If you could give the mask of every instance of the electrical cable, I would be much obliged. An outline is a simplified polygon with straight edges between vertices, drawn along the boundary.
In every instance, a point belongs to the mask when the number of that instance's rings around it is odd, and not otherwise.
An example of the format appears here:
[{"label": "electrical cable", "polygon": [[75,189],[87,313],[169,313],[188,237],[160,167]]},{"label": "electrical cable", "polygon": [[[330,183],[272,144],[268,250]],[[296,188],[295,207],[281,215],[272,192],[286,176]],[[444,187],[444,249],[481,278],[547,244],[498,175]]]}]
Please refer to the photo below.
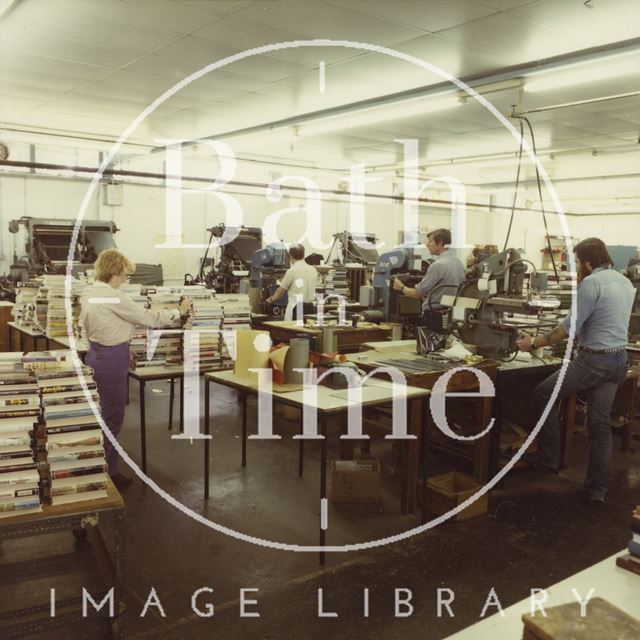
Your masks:
[{"label": "electrical cable", "polygon": [[517,199],[520,177],[522,161],[522,157],[524,138],[523,139],[524,130],[524,126],[521,120],[519,121],[520,127],[520,145],[518,155],[518,162],[512,207],[509,224],[503,250],[503,252],[506,251],[508,244],[514,218],[515,210]]},{"label": "electrical cable", "polygon": [[[436,310],[432,307],[431,298],[433,293],[439,289],[444,288],[451,288],[455,286],[447,283],[441,283],[431,289],[427,295],[426,301],[427,307],[430,311],[438,312],[442,314],[444,312]],[[446,308],[444,311],[447,312]]]},{"label": "electrical cable", "polygon": [[519,352],[519,348],[518,350],[517,347],[513,357],[507,360],[501,359],[502,362],[507,363],[511,362],[515,360]]},{"label": "electrical cable", "polygon": [[537,272],[535,265],[532,261],[524,258],[520,258],[511,262],[501,271],[494,274],[493,275],[497,277],[503,274],[514,265],[520,263],[526,263],[530,264],[533,268],[533,273],[536,274]]},{"label": "electrical cable", "polygon": [[532,350],[531,353],[530,351],[532,357],[535,358],[541,362],[546,365],[547,364],[544,360],[544,359],[534,354]]},{"label": "electrical cable", "polygon": [[[542,214],[547,242],[555,277],[558,279],[558,271],[552,249],[550,239],[546,215],[544,207],[541,183],[538,165],[539,164],[535,163],[536,178],[540,203],[540,207]],[[523,120],[527,123],[531,137],[532,148],[535,156],[537,156],[535,137],[531,123],[526,117],[519,115],[511,114],[511,117]]]}]

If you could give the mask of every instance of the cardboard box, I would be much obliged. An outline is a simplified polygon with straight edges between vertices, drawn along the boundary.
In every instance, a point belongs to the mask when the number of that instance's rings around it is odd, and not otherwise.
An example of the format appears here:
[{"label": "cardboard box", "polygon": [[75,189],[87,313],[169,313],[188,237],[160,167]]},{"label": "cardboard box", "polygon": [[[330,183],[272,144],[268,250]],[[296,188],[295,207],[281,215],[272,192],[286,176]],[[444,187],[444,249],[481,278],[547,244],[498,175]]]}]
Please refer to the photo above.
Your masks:
[{"label": "cardboard box", "polygon": [[374,503],[380,501],[380,480],[381,474],[379,461],[375,460],[334,460],[332,464],[330,497],[332,502],[339,503]]},{"label": "cardboard box", "polygon": [[[473,477],[457,471],[453,471],[427,479],[427,508],[430,513],[440,515],[449,511],[466,500],[483,486]],[[482,515],[488,511],[488,494],[485,493],[470,505],[455,515],[452,519],[459,521]]]}]

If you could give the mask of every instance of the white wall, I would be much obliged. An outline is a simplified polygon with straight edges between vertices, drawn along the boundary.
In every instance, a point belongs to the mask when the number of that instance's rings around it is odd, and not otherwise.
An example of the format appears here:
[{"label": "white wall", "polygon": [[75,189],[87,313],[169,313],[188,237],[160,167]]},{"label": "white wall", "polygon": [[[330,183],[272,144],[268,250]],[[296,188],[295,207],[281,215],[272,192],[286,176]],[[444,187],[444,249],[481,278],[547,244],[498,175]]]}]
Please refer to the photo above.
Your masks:
[{"label": "white wall", "polygon": [[[205,250],[200,248],[168,251],[154,248],[165,239],[166,192],[165,187],[124,184],[124,205],[111,207],[103,204],[102,192],[95,193],[89,202],[85,218],[114,220],[120,229],[116,237],[117,246],[136,262],[163,263],[167,274],[181,279],[184,272],[196,273]],[[0,263],[0,273],[7,272],[13,256],[12,235],[8,233],[8,221],[26,215],[36,217],[72,219],[76,217],[89,183],[76,179],[55,179],[3,173],[0,177],[0,239],[3,259]],[[579,239],[593,235],[601,237],[609,244],[640,244],[640,216],[611,215],[602,216],[567,217],[570,234]],[[183,242],[190,244],[204,244],[208,239],[207,228],[225,220],[224,207],[212,193],[197,192],[183,195]],[[403,222],[403,207],[400,203],[370,198],[365,201],[365,228],[367,232],[375,233],[387,250],[396,245]],[[501,249],[504,242],[509,219],[508,211],[484,211],[468,210],[466,216],[466,243],[471,244],[497,244]],[[234,188],[233,195],[241,205],[245,226],[263,226],[266,216],[286,207],[298,207],[304,202],[301,196],[284,197],[279,203],[269,202],[261,190]],[[541,214],[537,211],[516,213],[508,245],[525,249],[527,255],[536,265],[540,265],[540,250],[545,244]],[[333,233],[349,229],[349,203],[334,196],[324,196],[321,205],[322,242],[330,244]],[[279,236],[286,242],[296,241],[305,231],[305,216],[298,210],[286,214],[278,226]],[[420,228],[451,227],[451,219],[448,211],[434,206],[420,206]],[[551,234],[562,234],[562,228],[554,212],[548,213]],[[510,199],[506,194],[498,203],[510,207]],[[326,256],[327,248],[317,251]],[[474,196],[469,196],[469,200],[479,200]]]}]

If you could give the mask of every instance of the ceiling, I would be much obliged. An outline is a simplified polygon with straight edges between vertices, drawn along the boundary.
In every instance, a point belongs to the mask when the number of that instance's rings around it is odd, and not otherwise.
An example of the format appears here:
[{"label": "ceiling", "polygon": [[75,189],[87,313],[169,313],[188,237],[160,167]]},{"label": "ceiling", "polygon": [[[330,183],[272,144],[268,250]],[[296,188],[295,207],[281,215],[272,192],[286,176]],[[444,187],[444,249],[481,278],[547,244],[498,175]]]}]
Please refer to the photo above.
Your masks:
[{"label": "ceiling", "polygon": [[[0,138],[20,139],[19,129],[89,137],[118,137],[159,95],[207,65],[254,48],[300,40],[320,39],[343,40],[388,48],[431,64],[458,78],[469,79],[482,95],[486,81],[504,74],[508,82],[485,96],[503,116],[509,114],[514,103],[519,111],[639,91],[640,76],[640,0],[307,0],[15,0],[0,18]],[[418,138],[420,163],[433,175],[450,172],[453,160],[460,179],[493,189],[512,188],[518,141],[494,114],[473,99],[460,103],[456,88],[449,83],[446,95],[454,96],[453,106],[441,111],[429,110],[435,96],[425,93],[418,102],[419,113],[406,117],[382,116],[380,121],[359,125],[355,117],[346,127],[305,135],[304,126],[269,129],[270,123],[444,82],[438,72],[365,48],[314,45],[262,50],[208,72],[166,99],[131,133],[131,139],[151,146],[166,138],[193,139],[220,135],[241,155],[344,168],[360,161],[379,170],[396,168],[401,149],[395,139]],[[537,147],[548,173],[561,184],[571,184],[575,212],[589,212],[606,201],[607,210],[615,210],[614,197],[625,197],[624,210],[639,203],[640,99],[638,95],[529,114]],[[564,69],[538,74],[538,79],[559,77],[561,86],[533,93],[525,91],[534,67],[541,69],[558,55],[566,57]],[[574,178],[610,176],[593,195],[588,183]],[[256,133],[225,138],[225,134],[263,125]],[[625,55],[606,57],[623,41],[629,41]],[[536,173],[528,162],[521,179],[530,181]],[[581,58],[586,50],[601,47],[597,57]],[[517,90],[523,76],[525,92]]]}]

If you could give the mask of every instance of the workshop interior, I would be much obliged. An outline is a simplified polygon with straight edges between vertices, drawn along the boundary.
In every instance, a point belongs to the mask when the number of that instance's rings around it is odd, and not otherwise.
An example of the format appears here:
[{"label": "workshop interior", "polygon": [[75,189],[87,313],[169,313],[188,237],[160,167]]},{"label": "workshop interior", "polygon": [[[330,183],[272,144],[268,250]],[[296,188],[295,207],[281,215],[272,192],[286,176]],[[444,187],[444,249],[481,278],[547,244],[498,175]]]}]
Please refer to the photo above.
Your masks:
[{"label": "workshop interior", "polygon": [[[640,0],[14,0],[0,3],[0,638],[327,638],[591,640],[640,637]],[[531,592],[547,590],[546,615],[534,615]],[[571,589],[587,592],[597,586],[585,618]]]}]

